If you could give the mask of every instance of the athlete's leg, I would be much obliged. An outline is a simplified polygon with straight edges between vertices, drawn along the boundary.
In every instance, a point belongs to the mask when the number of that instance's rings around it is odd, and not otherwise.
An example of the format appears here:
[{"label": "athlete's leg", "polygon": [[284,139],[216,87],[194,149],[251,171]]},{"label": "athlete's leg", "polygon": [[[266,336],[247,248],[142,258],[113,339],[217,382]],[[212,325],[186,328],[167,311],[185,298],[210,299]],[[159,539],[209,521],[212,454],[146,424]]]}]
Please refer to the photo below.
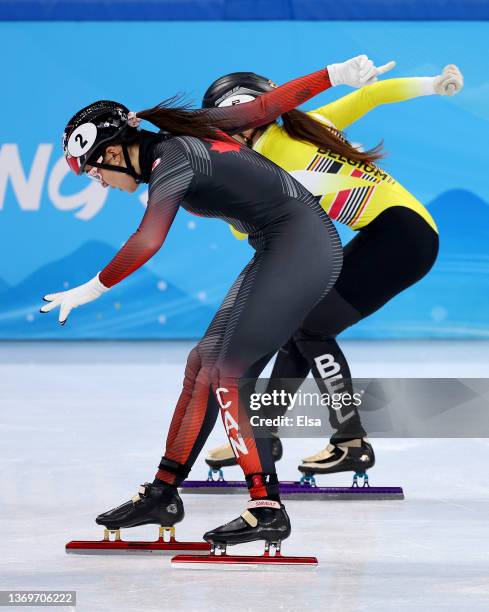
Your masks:
[{"label": "athlete's leg", "polygon": [[[234,284],[203,339],[189,357],[184,387],[170,429],[166,451],[156,478],[170,484],[179,484],[188,474],[192,462],[200,451],[215,419],[216,407],[215,402],[208,402],[210,385],[212,379],[228,433],[235,445],[241,445],[244,437],[246,448],[240,452],[242,466],[251,484],[253,474],[268,474],[270,484],[275,471],[269,441],[266,437],[256,442],[245,410],[238,416],[238,378],[257,376],[263,365],[259,362],[274,353],[298,325],[310,309],[334,283],[340,270],[342,255],[340,242],[329,218],[320,210],[314,211],[293,199],[284,209],[283,218],[265,233],[258,237],[259,247],[256,255]],[[262,497],[273,493],[255,482],[251,496]],[[228,389],[229,397],[222,402],[222,388]],[[231,427],[233,418],[241,429]],[[230,396],[232,408],[227,411]]]},{"label": "athlete's leg", "polygon": [[200,452],[215,423],[219,409],[214,395],[211,391],[211,373],[220,352],[225,330],[241,285],[252,265],[251,261],[236,279],[201,340],[189,354],[185,370],[183,388],[175,409],[167,437],[165,454],[162,458],[156,478],[170,484],[179,485],[188,475],[192,466]]},{"label": "athlete's leg", "polygon": [[[306,358],[298,349],[295,339],[291,337],[288,342],[281,347],[277,354],[266,390],[267,393],[273,394],[274,390],[279,392],[282,390],[289,394],[295,394],[309,373],[310,369],[309,361]],[[287,407],[281,405],[276,407],[272,406],[266,408],[266,416],[273,419],[278,416],[282,416]],[[273,426],[269,429],[275,434],[277,434],[278,426]]]},{"label": "athlete's leg", "polygon": [[[342,297],[337,289],[340,282],[348,282],[355,273],[355,253],[362,257],[365,250],[365,239],[361,231],[344,249],[343,267],[335,286],[311,311],[294,334],[285,345],[287,352],[280,350],[277,356],[267,390],[270,394],[274,389],[285,389],[289,393],[296,393],[311,370],[323,393],[340,392],[353,395],[353,389],[350,370],[346,358],[336,340],[336,335],[362,319],[362,314]],[[349,439],[365,437],[366,433],[361,423],[357,410],[353,408],[335,410],[330,407],[329,414],[331,426],[335,433],[332,439],[333,443],[341,439]],[[280,406],[278,410],[269,408],[265,410],[267,417],[274,417],[285,413],[287,406]]]},{"label": "athlete's leg", "polygon": [[[254,435],[260,431],[250,424],[250,412],[247,397],[238,398],[238,383],[241,378],[253,378],[252,367],[261,357],[277,350],[300,323],[310,308],[335,282],[341,263],[341,245],[331,225],[323,226],[315,216],[300,214],[298,218],[289,219],[282,227],[274,227],[262,241],[262,248],[257,253],[253,267],[241,288],[223,340],[221,353],[216,367],[214,383],[225,427],[238,462],[244,471],[252,498],[269,497],[275,499],[278,495],[278,484],[276,478],[270,438],[265,429],[263,437]],[[325,262],[325,268],[316,265],[318,261]],[[246,389],[254,389],[253,381]]]},{"label": "athlete's leg", "polygon": [[[336,335],[360,320],[363,316],[353,306],[344,300],[336,287],[311,311],[293,337],[297,349],[308,362],[313,375],[322,393],[340,393],[352,398],[354,392],[349,365],[345,356],[336,340]],[[334,432],[331,442],[361,438],[367,435],[362,425],[356,406],[348,401],[345,405],[337,409],[329,407],[329,414],[330,424]],[[345,258],[350,256],[351,250],[345,252]]]},{"label": "athlete's leg", "polygon": [[[430,271],[438,254],[439,241],[438,235],[426,221],[416,212],[406,207],[396,206],[385,210],[361,232],[360,240],[354,240],[345,248],[345,255],[348,259],[343,278],[339,278],[335,288],[347,303],[360,312],[363,318],[375,312],[394,297],[420,280]],[[342,329],[334,331],[338,334]]]},{"label": "athlete's leg", "polygon": [[[298,349],[295,341],[292,337],[286,344],[281,347],[277,354],[273,370],[266,391],[272,394],[275,388],[279,392],[283,390],[288,393],[295,393],[309,373],[310,369],[309,363]],[[229,465],[234,465],[236,457],[231,445],[225,444],[211,450],[207,455],[206,462],[211,468],[217,469]],[[269,431],[274,437],[272,438],[273,450],[275,461],[282,456],[282,445],[277,436],[278,427],[274,425],[269,427]],[[283,414],[284,406],[271,406],[266,409],[267,418],[274,418]],[[257,364],[256,373],[249,378],[257,378],[261,373],[273,355],[273,354]],[[214,394],[209,394],[210,401],[215,401]]]},{"label": "athlete's leg", "polygon": [[[343,392],[353,393],[350,371],[346,360],[336,340],[337,335],[360,320],[376,311],[398,294],[421,279],[432,268],[438,252],[438,235],[416,212],[403,207],[393,207],[388,209],[358,234],[345,248],[343,268],[334,289],[310,312],[292,339],[300,353],[307,361],[315,377],[326,391],[333,377],[336,386],[341,383]],[[365,436],[356,408],[345,407],[340,411],[330,410],[330,422],[335,432],[332,442]],[[278,379],[282,374],[277,367],[272,375]]]}]

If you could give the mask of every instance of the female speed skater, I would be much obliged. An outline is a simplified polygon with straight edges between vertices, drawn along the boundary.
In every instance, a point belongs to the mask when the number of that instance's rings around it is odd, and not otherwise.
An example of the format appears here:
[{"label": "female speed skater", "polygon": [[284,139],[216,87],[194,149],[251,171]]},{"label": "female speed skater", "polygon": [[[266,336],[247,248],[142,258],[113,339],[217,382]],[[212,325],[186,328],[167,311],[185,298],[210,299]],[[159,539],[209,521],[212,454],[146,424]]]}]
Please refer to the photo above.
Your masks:
[{"label": "female speed skater", "polygon": [[[372,82],[391,65],[378,68],[364,55],[289,82],[245,105],[194,111],[162,105],[134,114],[117,102],[98,101],[82,109],[68,122],[62,141],[67,162],[76,175],[86,174],[106,185],[133,193],[141,182],[149,183],[149,201],[140,226],[106,267],[87,283],[67,291],[46,295],[42,313],[59,307],[59,323],[64,324],[72,309],[94,300],[143,265],[160,249],[180,206],[201,216],[221,218],[249,235],[257,252],[235,281],[203,337],[188,357],[182,390],[170,425],[165,452],[153,483],[146,483],[132,500],[97,517],[96,522],[111,530],[149,524],[172,526],[183,519],[184,510],[176,488],[186,478],[212,428],[220,410],[229,439],[245,475],[251,499],[247,510],[234,521],[205,533],[204,538],[213,544],[225,545],[257,540],[279,542],[290,534],[290,521],[280,500],[270,438],[255,436],[245,404],[238,405],[238,379],[257,376],[264,364],[295,331],[310,310],[333,286],[341,269],[342,248],[333,224],[316,199],[284,170],[227,136],[265,125],[333,85],[346,84],[358,87]],[[159,134],[137,129],[140,119],[146,119],[162,130]],[[287,277],[279,273],[286,266]]]},{"label": "female speed skater", "polygon": [[[379,155],[361,158],[344,137],[341,131],[377,106],[431,94],[452,95],[463,89],[463,77],[457,66],[449,65],[437,77],[399,78],[376,82],[307,114],[294,110],[283,115],[281,126],[276,122],[243,132],[234,137],[289,172],[319,198],[320,204],[330,217],[359,232],[345,248],[342,271],[333,289],[317,304],[278,353],[267,391],[279,388],[294,394],[311,370],[322,391],[354,394],[349,366],[336,340],[338,334],[374,312],[426,275],[434,263],[438,253],[438,232],[432,217],[420,202],[388,174],[373,163]],[[298,469],[310,479],[312,475],[348,471],[363,476],[367,482],[366,470],[374,465],[375,457],[355,406],[344,407],[340,410],[330,409],[330,421],[334,434],[325,449],[303,460]],[[219,107],[247,103],[276,86],[268,79],[254,73],[238,72],[219,77],[208,89],[203,98],[203,108]],[[210,451],[206,459],[212,473],[237,462],[230,446],[226,444]],[[277,461],[282,455],[282,446],[275,427],[272,431],[274,456]],[[285,414],[288,405],[264,409],[265,416],[276,417]],[[237,238],[247,237],[232,227]]]}]

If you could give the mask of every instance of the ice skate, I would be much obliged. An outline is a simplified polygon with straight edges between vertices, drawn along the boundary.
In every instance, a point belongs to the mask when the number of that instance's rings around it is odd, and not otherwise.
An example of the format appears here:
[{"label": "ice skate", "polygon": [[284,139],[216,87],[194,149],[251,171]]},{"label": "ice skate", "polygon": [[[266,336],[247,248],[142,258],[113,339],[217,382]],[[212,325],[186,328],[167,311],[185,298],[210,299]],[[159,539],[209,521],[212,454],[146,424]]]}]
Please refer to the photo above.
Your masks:
[{"label": "ice skate", "polygon": [[[281,542],[291,534],[290,520],[282,503],[270,500],[253,500],[248,503],[247,509],[236,519],[204,534],[204,539],[212,546],[209,556],[179,555],[172,559],[172,566],[179,567],[203,569],[216,568],[244,568],[248,569],[267,568],[302,567],[317,567],[317,561],[316,557],[290,557],[281,555]],[[265,540],[265,550],[263,556],[247,555],[227,555],[227,546],[257,541]]]},{"label": "ice skate", "polygon": [[368,488],[369,484],[367,472],[368,469],[374,466],[375,462],[375,457],[373,449],[370,443],[365,439],[356,439],[336,444],[329,444],[326,448],[315,455],[305,458],[298,467],[299,471],[304,474],[301,480],[301,484],[308,484],[312,486],[316,486],[314,474],[329,474],[348,471],[354,471],[353,486],[358,486],[358,479],[363,480],[363,486]]},{"label": "ice skate", "polygon": [[[399,487],[376,487],[370,486],[367,470],[375,464],[375,456],[371,445],[364,438],[340,443],[336,445],[330,444],[321,452],[302,461],[298,468],[302,474],[301,480],[294,482],[280,482],[280,495],[286,499],[297,500],[400,500],[404,499],[403,489]],[[320,474],[331,474],[346,471],[354,471],[353,482],[351,486],[330,487],[318,486],[315,475]],[[364,486],[359,486],[359,479],[362,484]]]},{"label": "ice skate", "polygon": [[[96,519],[96,523],[105,527],[103,540],[97,541],[71,541],[66,546],[66,552],[82,554],[173,554],[180,551],[191,551],[197,554],[203,554],[209,551],[209,545],[204,542],[180,542],[175,539],[175,524],[183,520],[184,516],[184,510],[182,501],[175,488],[170,486],[164,487],[155,486],[149,483],[140,486],[138,493],[127,502],[111,510],[100,515]],[[150,524],[159,525],[159,535],[156,541],[126,541],[121,539],[120,529],[125,528],[130,528]]]}]

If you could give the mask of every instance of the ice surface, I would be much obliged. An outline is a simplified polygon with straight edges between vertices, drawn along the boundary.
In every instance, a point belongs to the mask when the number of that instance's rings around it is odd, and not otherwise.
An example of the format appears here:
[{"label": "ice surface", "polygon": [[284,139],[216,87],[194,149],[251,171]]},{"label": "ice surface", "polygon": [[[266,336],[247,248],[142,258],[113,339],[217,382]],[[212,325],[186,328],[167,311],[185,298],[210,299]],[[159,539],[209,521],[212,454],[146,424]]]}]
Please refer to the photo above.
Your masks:
[{"label": "ice surface", "polygon": [[[93,520],[96,515],[132,497],[140,483],[152,478],[163,449],[164,437],[179,390],[189,343],[5,343],[0,345],[0,589],[74,589],[78,594],[79,612],[183,610],[322,610],[347,612],[361,610],[489,610],[489,489],[487,472],[488,440],[374,440],[378,463],[370,474],[372,484],[404,487],[406,501],[324,502],[287,502],[293,524],[293,535],[283,546],[284,554],[317,555],[320,565],[316,571],[274,572],[232,572],[173,570],[167,557],[106,557],[66,555],[63,546],[70,539],[97,538],[102,535]],[[344,342],[355,376],[431,376],[486,377],[488,372],[489,344],[484,342]],[[236,516],[244,509],[246,495],[222,497],[185,495],[186,519],[177,530],[178,539],[199,539],[204,531]],[[278,466],[280,478],[295,479],[298,459],[319,450],[320,440],[284,440],[285,456]],[[154,539],[157,528],[140,528],[125,537]],[[349,485],[350,474],[320,479],[321,484]],[[223,430],[219,421],[206,448],[223,442]],[[200,458],[190,477],[201,480],[207,471]],[[259,544],[236,548],[241,554],[262,552]],[[226,470],[229,479],[240,478],[238,467]]]}]

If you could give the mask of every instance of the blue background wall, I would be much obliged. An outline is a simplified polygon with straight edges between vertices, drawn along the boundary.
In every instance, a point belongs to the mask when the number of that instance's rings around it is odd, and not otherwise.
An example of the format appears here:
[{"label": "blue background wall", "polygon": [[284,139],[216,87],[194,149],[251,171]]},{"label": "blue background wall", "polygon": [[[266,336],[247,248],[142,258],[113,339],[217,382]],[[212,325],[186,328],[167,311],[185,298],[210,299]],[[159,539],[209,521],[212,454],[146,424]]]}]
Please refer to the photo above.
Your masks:
[{"label": "blue background wall", "polygon": [[[199,336],[235,276],[252,254],[247,244],[235,242],[224,223],[193,217],[181,210],[163,248],[148,265],[98,301],[75,312],[66,327],[59,329],[54,316],[38,315],[41,295],[84,282],[102,268],[137,226],[144,210],[141,198],[144,187],[133,195],[103,190],[87,180],[69,176],[61,156],[60,139],[66,120],[82,106],[100,98],[118,99],[137,111],[177,92],[185,92],[198,103],[207,84],[222,73],[238,70],[255,70],[281,82],[360,53],[367,53],[379,64],[394,58],[399,64],[392,76],[436,75],[447,63],[457,63],[465,73],[466,89],[456,98],[429,97],[377,109],[348,130],[349,139],[370,147],[383,138],[389,155],[383,166],[430,208],[441,229],[441,256],[430,276],[344,335],[352,337],[489,337],[489,197],[486,148],[489,137],[489,87],[486,64],[489,24],[482,22],[273,22],[208,22],[0,23],[0,48],[4,86],[0,102],[0,338],[175,338]],[[327,91],[305,108],[314,108],[348,92],[347,87]],[[352,233],[341,231],[345,242]]]}]

